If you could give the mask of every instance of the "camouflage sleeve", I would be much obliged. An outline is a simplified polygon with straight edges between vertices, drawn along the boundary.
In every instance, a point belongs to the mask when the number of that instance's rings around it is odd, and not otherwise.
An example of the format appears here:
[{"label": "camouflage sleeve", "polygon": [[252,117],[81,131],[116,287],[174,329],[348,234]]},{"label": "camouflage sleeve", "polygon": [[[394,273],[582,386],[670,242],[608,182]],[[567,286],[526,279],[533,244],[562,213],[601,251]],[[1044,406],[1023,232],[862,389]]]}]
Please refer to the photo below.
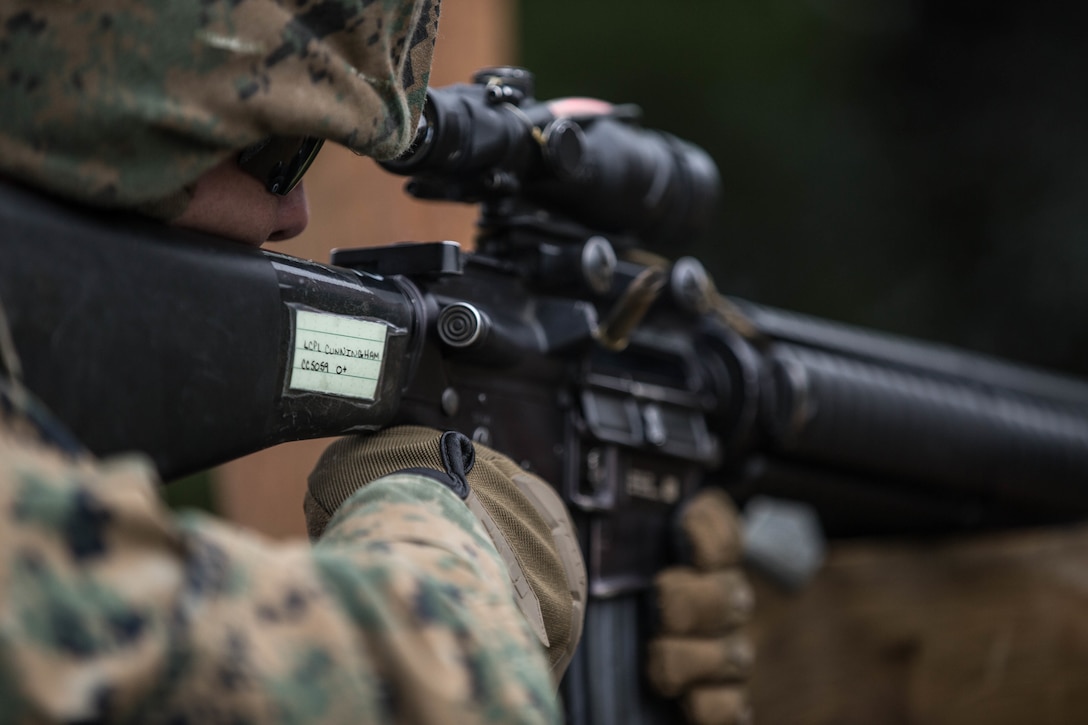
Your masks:
[{"label": "camouflage sleeve", "polygon": [[159,502],[150,468],[139,458],[73,463],[50,451],[11,437],[0,427],[0,693],[4,722],[89,721],[338,723],[343,722],[538,722],[558,719],[545,657],[515,606],[500,559],[481,528],[454,494],[424,478],[399,473],[371,484],[352,497],[335,516],[324,539],[317,545],[273,543],[195,513],[173,518]]}]

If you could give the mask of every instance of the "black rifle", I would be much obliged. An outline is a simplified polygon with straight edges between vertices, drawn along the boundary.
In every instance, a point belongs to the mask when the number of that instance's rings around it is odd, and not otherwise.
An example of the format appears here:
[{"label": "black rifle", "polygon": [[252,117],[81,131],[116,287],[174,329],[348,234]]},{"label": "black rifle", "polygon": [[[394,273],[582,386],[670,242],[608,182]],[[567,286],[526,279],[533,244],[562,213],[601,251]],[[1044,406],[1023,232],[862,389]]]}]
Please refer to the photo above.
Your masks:
[{"label": "black rifle", "polygon": [[415,145],[388,169],[414,177],[408,191],[419,196],[482,204],[477,254],[464,254],[452,242],[337,251],[327,266],[118,216],[77,210],[14,187],[0,187],[1,292],[27,386],[97,455],[136,449],[149,454],[166,480],[287,440],[373,430],[401,421],[459,430],[510,455],[557,486],[576,515],[590,575],[591,597],[584,640],[564,684],[569,718],[574,723],[631,723],[668,718],[668,707],[640,687],[638,633],[648,621],[641,596],[653,574],[673,559],[669,519],[677,504],[702,485],[721,485],[742,500],[759,492],[811,502],[833,534],[921,532],[1067,521],[1088,513],[1088,384],[982,357],[721,298],[697,260],[666,263],[640,249],[694,235],[707,226],[717,195],[717,171],[705,153],[690,144],[636,127],[625,109],[561,118],[533,99],[531,76],[519,68],[482,71],[474,83],[431,91]]}]

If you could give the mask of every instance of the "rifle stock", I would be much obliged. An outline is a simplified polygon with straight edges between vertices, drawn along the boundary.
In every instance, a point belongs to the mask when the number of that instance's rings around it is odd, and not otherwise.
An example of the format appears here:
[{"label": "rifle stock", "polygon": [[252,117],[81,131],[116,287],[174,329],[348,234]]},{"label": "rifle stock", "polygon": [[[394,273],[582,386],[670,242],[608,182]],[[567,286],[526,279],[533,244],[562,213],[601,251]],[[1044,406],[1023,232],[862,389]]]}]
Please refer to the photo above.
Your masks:
[{"label": "rifle stock", "polygon": [[[9,185],[0,185],[0,224],[5,261],[0,271],[0,304],[4,304],[27,387],[97,456],[136,450],[150,456],[165,481],[286,441],[380,428],[392,418],[411,369],[399,363],[410,358],[417,301],[398,283],[276,254],[126,216],[84,211]],[[380,388],[369,398],[325,394],[291,386],[292,363],[303,361],[294,351],[299,341],[296,318],[299,310],[380,321],[388,331]]]}]

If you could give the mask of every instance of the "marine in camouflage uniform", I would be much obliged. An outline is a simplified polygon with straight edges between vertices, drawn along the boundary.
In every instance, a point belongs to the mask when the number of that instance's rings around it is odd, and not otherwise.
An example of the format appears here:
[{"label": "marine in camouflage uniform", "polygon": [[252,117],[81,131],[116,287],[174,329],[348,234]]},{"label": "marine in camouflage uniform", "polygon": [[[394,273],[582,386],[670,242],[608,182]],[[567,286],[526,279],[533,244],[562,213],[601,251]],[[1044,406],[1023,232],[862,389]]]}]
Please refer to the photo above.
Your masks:
[{"label": "marine in camouflage uniform", "polygon": [[[425,471],[394,472],[345,492],[338,472],[334,497],[316,495],[329,518],[316,545],[272,543],[199,514],[171,515],[158,500],[156,476],[147,461],[135,456],[97,462],[60,436],[44,414],[31,423],[32,400],[19,388],[14,352],[8,347],[0,421],[0,722],[99,721],[142,722],[534,722],[555,720],[554,679],[577,640],[581,613],[569,592],[535,591],[544,631],[524,616],[525,584],[578,578],[561,564],[545,518],[523,522],[545,544],[523,578],[511,583],[511,557],[525,557],[515,540],[500,555],[487,529],[454,490]],[[97,4],[60,0],[4,1],[0,6],[0,81],[5,83],[0,116],[0,175],[76,201],[108,208],[136,209],[167,220],[183,212],[196,179],[246,146],[270,136],[319,136],[379,158],[394,156],[410,139],[425,91],[438,17],[438,0],[205,0],[199,3],[146,0]],[[502,503],[522,495],[511,477],[500,476]]]},{"label": "marine in camouflage uniform", "polygon": [[558,718],[545,652],[515,606],[506,567],[479,522],[450,490],[419,474],[391,474],[361,488],[341,506],[316,545],[274,543],[196,512],[173,516],[161,506],[150,464],[136,455],[98,463],[86,457],[69,458],[4,424],[0,428],[0,622],[0,722],[340,723],[345,722],[549,722]]}]

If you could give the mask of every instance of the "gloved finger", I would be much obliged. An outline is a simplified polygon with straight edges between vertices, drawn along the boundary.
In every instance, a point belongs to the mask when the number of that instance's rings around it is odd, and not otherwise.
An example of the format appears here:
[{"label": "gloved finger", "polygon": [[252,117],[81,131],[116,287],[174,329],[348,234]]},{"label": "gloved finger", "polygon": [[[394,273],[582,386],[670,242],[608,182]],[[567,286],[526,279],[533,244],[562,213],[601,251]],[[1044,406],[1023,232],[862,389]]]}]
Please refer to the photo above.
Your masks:
[{"label": "gloved finger", "polygon": [[681,515],[680,526],[688,541],[691,561],[697,569],[706,570],[721,568],[738,563],[742,555],[742,531],[739,517],[733,504],[725,492],[716,488],[706,488],[695,495],[686,505]]},{"label": "gloved finger", "polygon": [[743,624],[750,618],[754,605],[754,593],[745,575],[737,568],[723,569],[711,572],[702,572],[686,567],[674,567],[662,571],[655,577],[660,631],[667,635],[699,635],[722,634]]},{"label": "gloved finger", "polygon": [[303,506],[304,516],[307,527],[307,534],[312,541],[319,539],[324,532],[333,514],[327,507],[315,499],[308,489],[304,495]]},{"label": "gloved finger", "polygon": [[710,639],[671,637],[658,637],[650,642],[647,653],[647,674],[651,683],[660,694],[666,697],[675,697],[693,685],[699,684],[735,682],[748,678],[754,661],[754,648],[746,634],[739,632],[722,637]]},{"label": "gloved finger", "polygon": [[694,725],[751,725],[753,721],[752,712],[745,689],[738,686],[713,685],[694,688],[685,693],[680,700],[688,722]]},{"label": "gloved finger", "polygon": [[404,426],[386,429],[372,435],[358,435],[341,438],[328,446],[310,474],[304,505],[309,535],[313,539],[319,536],[338,507],[362,485],[392,473],[413,467],[425,467],[440,471],[445,470],[439,445],[440,433],[428,429]]}]

